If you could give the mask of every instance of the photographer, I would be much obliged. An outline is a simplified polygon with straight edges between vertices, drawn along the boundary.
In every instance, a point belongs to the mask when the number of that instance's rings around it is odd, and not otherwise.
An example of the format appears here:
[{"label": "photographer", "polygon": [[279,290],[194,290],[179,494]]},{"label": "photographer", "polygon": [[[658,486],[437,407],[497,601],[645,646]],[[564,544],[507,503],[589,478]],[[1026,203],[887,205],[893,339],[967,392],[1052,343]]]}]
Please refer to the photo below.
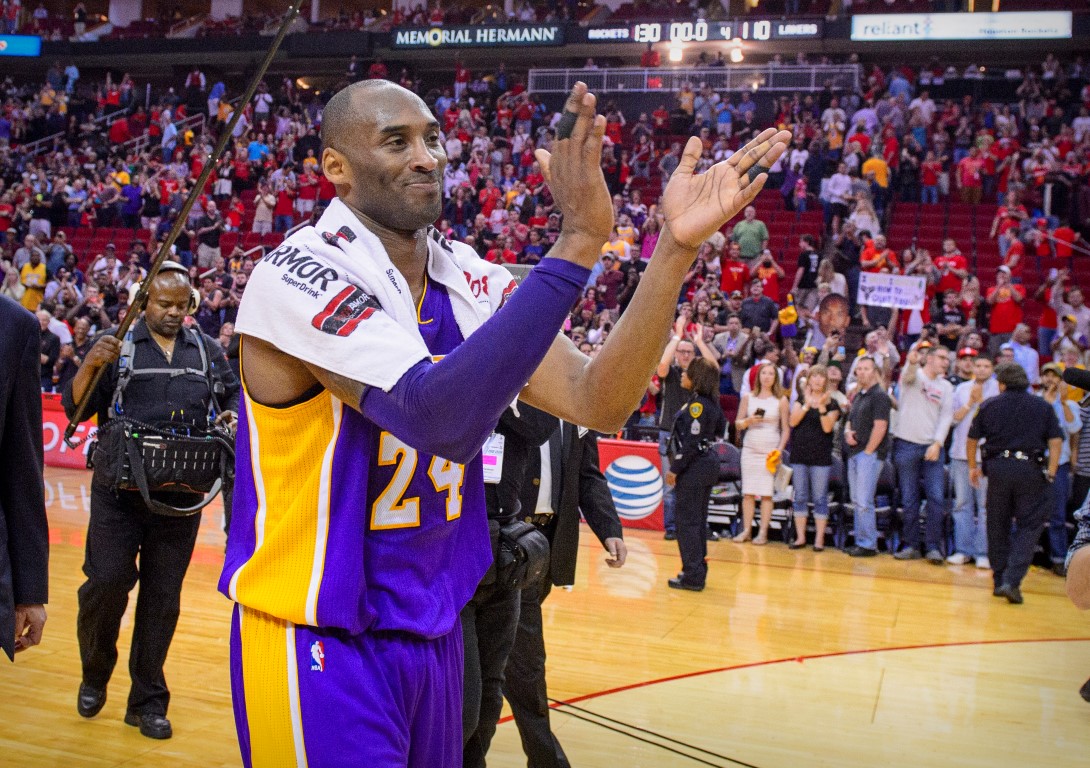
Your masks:
[{"label": "photographer", "polygon": [[70,325],[81,318],[85,318],[92,324],[92,330],[97,331],[103,330],[111,324],[98,286],[93,283],[87,283],[82,300],[68,312],[66,319]]},{"label": "photographer", "polygon": [[495,561],[485,574],[470,601],[462,610],[460,616],[464,649],[463,768],[482,768],[502,710],[506,663],[515,640],[519,617],[522,584],[513,584],[511,570],[500,553],[503,536],[513,534],[512,523],[523,527],[538,539],[543,549],[536,565],[544,572],[548,563],[548,539],[521,520],[532,512],[521,508],[521,497],[531,457],[558,427],[557,417],[521,404],[505,410],[493,435],[484,447],[485,455],[497,460],[499,476],[485,472],[485,499]]},{"label": "photographer", "polygon": [[[64,410],[71,419],[98,369],[107,369],[95,390],[90,393],[87,414],[97,414],[101,438],[95,453],[84,571],[88,580],[80,587],[77,632],[83,666],[77,708],[82,717],[94,717],[105,703],[107,686],[117,659],[116,640],[132,587],[140,580],[129,663],[132,682],[124,721],[149,738],[164,739],[173,734],[166,716],[169,699],[163,667],[180,611],[180,592],[200,523],[200,515],[171,516],[156,513],[141,493],[121,489],[109,472],[111,462],[122,463],[107,452],[102,434],[117,415],[138,422],[205,429],[210,408],[217,399],[224,410],[215,421],[232,424],[240,388],[217,341],[183,328],[183,319],[194,307],[185,267],[168,261],[152,282],[144,316],[131,327],[131,347],[108,334],[98,338],[63,395]],[[192,493],[156,494],[153,502],[178,506],[194,504]],[[126,352],[126,376],[122,380],[119,359]]]}]

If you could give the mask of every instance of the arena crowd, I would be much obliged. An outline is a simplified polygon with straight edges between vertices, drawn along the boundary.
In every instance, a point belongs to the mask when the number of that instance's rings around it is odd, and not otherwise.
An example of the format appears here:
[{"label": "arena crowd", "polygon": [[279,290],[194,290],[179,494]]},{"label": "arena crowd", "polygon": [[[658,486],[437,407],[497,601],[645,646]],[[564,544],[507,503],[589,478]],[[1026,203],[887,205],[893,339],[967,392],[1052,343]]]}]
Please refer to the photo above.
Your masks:
[{"label": "arena crowd", "polygon": [[[794,475],[793,547],[807,544],[807,516],[815,516],[815,549],[823,549],[829,484],[851,478],[851,460],[874,437],[880,499],[854,499],[857,557],[878,552],[877,524],[860,529],[860,511],[873,516],[877,500],[894,510],[882,527],[887,549],[901,557],[988,567],[982,539],[983,497],[969,482],[966,440],[972,413],[997,390],[991,372],[998,362],[1015,362],[1054,409],[1068,437],[1057,482],[1046,552],[1058,574],[1067,548],[1069,508],[1079,507],[1090,485],[1089,411],[1060,378],[1065,367],[1085,367],[1090,346],[1090,313],[1082,292],[1083,229],[1090,209],[1090,71],[1081,59],[1062,62],[1051,56],[1022,75],[1010,99],[931,98],[949,82],[980,77],[980,66],[867,67],[858,92],[826,88],[758,104],[752,93],[719,93],[698,81],[685,85],[650,113],[626,113],[624,101],[607,94],[599,102],[607,121],[603,170],[614,199],[616,226],[565,329],[582,350],[593,356],[625,310],[654,249],[663,220],[655,204],[690,135],[703,142],[702,167],[711,167],[768,126],[786,128],[795,136],[754,207],[704,244],[679,296],[675,334],[630,428],[670,430],[680,374],[696,356],[716,362],[730,441],[740,442],[747,524],[761,511],[756,537],[746,524],[736,538],[764,544],[777,494],[767,490],[777,471],[766,455],[779,449]],[[3,292],[38,314],[43,327],[41,389],[60,392],[76,372],[96,333],[116,324],[202,169],[209,146],[240,106],[228,86],[197,69],[150,100],[130,76],[86,84],[75,66],[56,64],[43,83],[5,82],[0,128],[0,239]],[[316,217],[335,194],[319,168],[322,98],[288,79],[263,84],[243,110],[231,144],[173,246],[200,297],[191,321],[232,349],[233,321],[252,266],[291,229]],[[474,72],[458,62],[449,83],[426,89],[406,67],[351,60],[344,79],[388,78],[420,93],[437,116],[449,162],[444,176],[445,208],[437,229],[472,246],[489,262],[533,265],[549,252],[561,225],[534,150],[551,146],[559,116],[506,67]],[[926,285],[922,307],[901,309],[858,301],[860,283],[868,273],[916,276]],[[953,536],[942,526],[952,510]]]}]

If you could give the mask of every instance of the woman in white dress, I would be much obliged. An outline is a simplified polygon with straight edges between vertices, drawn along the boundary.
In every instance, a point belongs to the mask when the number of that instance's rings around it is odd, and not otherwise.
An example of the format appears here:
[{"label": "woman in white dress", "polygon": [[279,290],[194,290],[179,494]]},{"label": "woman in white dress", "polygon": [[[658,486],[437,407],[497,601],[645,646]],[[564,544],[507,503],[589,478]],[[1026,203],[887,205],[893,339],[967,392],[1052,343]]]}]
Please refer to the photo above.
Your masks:
[{"label": "woman in white dress", "polygon": [[770,363],[763,363],[758,370],[753,391],[742,397],[735,426],[745,432],[741,455],[743,529],[732,541],[743,543],[751,540],[757,497],[761,500],[759,535],[751,541],[757,545],[767,544],[767,535],[773,507],[773,475],[766,466],[767,457],[772,450],[783,451],[789,436],[789,407],[776,367]]}]

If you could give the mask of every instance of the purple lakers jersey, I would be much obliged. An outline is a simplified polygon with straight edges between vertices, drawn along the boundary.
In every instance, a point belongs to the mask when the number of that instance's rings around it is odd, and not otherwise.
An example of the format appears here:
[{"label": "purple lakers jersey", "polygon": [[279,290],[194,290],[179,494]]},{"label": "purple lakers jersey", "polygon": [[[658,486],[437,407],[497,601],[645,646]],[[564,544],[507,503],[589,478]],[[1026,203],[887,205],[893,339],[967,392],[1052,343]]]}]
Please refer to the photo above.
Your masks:
[{"label": "purple lakers jersey", "polygon": [[[401,631],[432,639],[450,632],[491,561],[480,454],[466,466],[418,451],[397,438],[397,429],[385,432],[327,391],[286,407],[262,406],[247,395],[244,379],[244,408],[239,420],[233,516],[220,591],[242,605],[300,625],[341,628],[356,633],[366,630]],[[447,355],[463,341],[445,288],[429,281],[418,308],[418,329],[434,357]]]}]

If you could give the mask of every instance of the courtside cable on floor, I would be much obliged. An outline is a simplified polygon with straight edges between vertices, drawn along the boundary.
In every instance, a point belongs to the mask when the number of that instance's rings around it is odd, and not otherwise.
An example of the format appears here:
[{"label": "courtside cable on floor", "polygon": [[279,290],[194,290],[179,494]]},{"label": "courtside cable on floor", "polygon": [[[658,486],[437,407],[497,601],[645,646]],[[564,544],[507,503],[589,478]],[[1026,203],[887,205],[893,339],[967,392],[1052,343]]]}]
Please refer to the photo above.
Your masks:
[{"label": "courtside cable on floor", "polygon": [[562,700],[549,698],[554,710],[570,716],[674,753],[699,763],[719,768],[716,764],[645,737],[643,737],[584,716],[588,715],[679,746],[746,768],[759,768],[758,766],[708,750],[703,748],[627,722],[615,719]]}]

